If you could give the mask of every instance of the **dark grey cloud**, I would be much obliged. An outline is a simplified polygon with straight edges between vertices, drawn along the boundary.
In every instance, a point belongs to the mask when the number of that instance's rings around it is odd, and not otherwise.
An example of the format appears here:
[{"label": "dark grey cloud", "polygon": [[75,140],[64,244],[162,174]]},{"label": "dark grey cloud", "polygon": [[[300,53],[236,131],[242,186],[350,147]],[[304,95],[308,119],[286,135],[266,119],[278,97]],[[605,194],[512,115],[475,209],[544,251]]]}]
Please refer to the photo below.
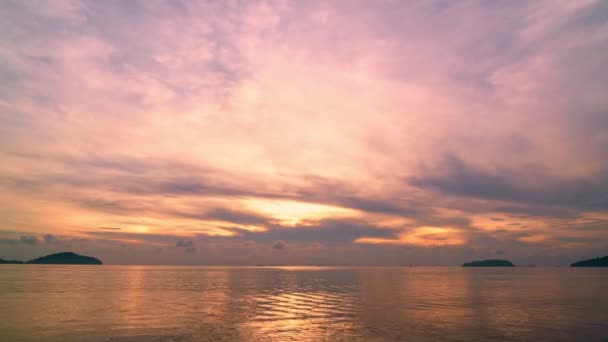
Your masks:
[{"label": "dark grey cloud", "polygon": [[273,244],[273,248],[276,250],[282,250],[286,248],[286,243],[282,241],[278,241]]},{"label": "dark grey cloud", "polygon": [[428,214],[419,216],[420,217],[414,217],[415,221],[418,225],[427,226],[454,226],[458,227],[462,229],[468,229],[471,225],[471,219],[465,215],[458,216],[452,215],[440,215],[431,211]]},{"label": "dark grey cloud", "polygon": [[19,241],[19,240],[11,238],[0,238],[0,244],[4,244],[13,245],[18,243]]},{"label": "dark grey cloud", "polygon": [[480,169],[476,169],[454,156],[448,156],[443,161],[438,169],[442,170],[439,174],[432,172],[427,175],[421,176],[413,177],[408,181],[411,185],[422,188],[433,188],[438,190],[443,193],[460,196],[489,199],[506,199],[511,200],[518,199],[523,195],[522,190],[512,183],[510,179],[503,175],[490,173]]},{"label": "dark grey cloud", "polygon": [[19,240],[20,240],[21,243],[29,245],[36,245],[38,242],[38,238],[35,236],[20,236]]},{"label": "dark grey cloud", "polygon": [[293,199],[333,205],[359,210],[371,213],[380,213],[401,215],[408,216],[419,216],[423,215],[429,211],[428,206],[418,201],[413,200],[411,194],[408,196],[391,196],[391,194],[376,195],[366,193],[359,187],[345,182],[313,175],[296,175],[298,179],[304,180],[306,185],[302,186],[293,186],[285,189],[285,193],[290,195],[286,197]]},{"label": "dark grey cloud", "polygon": [[[133,203],[132,201],[110,200],[103,199],[99,198],[75,198],[73,200],[83,207],[92,209],[97,211],[111,213],[116,214],[120,214],[132,212],[143,212],[145,209],[142,203]],[[100,229],[104,229],[109,230],[106,228],[100,227]]]},{"label": "dark grey cloud", "polygon": [[229,186],[219,186],[210,181],[207,183],[206,181],[199,178],[191,177],[184,177],[163,181],[156,184],[151,188],[145,188],[144,186],[136,185],[131,186],[126,190],[138,193],[146,193],[150,194],[153,192],[158,194],[179,195],[204,195],[227,196],[239,196],[253,194],[245,189],[234,188]]},{"label": "dark grey cloud", "polygon": [[58,241],[58,237],[52,234],[45,234],[43,237],[45,243],[49,244],[54,243]]},{"label": "dark grey cloud", "polygon": [[181,239],[177,241],[176,246],[176,247],[183,248],[186,253],[195,253],[197,249],[193,240]]},{"label": "dark grey cloud", "polygon": [[210,219],[214,219],[231,222],[239,224],[264,224],[268,223],[268,219],[258,214],[247,212],[223,208],[215,208],[205,213],[206,217]]},{"label": "dark grey cloud", "polygon": [[[506,203],[502,201],[494,205],[489,205],[484,212],[491,211],[507,213],[524,214],[526,215],[514,215],[520,218],[535,219],[539,219],[545,217],[560,218],[564,219],[569,218],[576,217],[581,214],[581,209],[568,207],[545,204],[541,204],[526,202],[512,202]],[[490,211],[488,208],[494,209]],[[470,209],[474,210],[474,207]]]},{"label": "dark grey cloud", "polygon": [[242,224],[263,225],[269,223],[270,219],[258,214],[241,210],[238,210],[227,208],[216,207],[208,210],[206,210],[201,213],[175,212],[170,213],[175,216],[206,220],[216,220],[230,222],[236,224]]},{"label": "dark grey cloud", "polygon": [[438,168],[441,172],[429,172],[424,175],[410,178],[408,183],[419,188],[428,188],[436,190],[443,194],[480,199],[510,201],[517,203],[533,204],[551,206],[562,206],[590,210],[594,209],[601,210],[608,209],[608,173],[604,173],[579,179],[556,179],[541,167],[528,167],[521,170],[505,170],[490,171],[475,167],[454,156],[448,156]]},{"label": "dark grey cloud", "polygon": [[181,239],[176,242],[176,247],[180,247],[189,248],[194,247],[194,241],[190,240],[187,240]]}]

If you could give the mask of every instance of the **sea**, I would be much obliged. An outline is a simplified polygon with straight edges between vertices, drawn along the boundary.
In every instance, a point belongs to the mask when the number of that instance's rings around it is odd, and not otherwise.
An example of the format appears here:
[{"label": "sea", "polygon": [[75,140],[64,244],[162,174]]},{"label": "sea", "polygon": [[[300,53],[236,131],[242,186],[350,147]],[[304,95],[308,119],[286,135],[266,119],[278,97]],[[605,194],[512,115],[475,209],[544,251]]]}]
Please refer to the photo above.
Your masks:
[{"label": "sea", "polygon": [[608,268],[471,268],[449,267],[222,267],[39,265],[0,265],[0,341],[351,341],[608,341]]}]

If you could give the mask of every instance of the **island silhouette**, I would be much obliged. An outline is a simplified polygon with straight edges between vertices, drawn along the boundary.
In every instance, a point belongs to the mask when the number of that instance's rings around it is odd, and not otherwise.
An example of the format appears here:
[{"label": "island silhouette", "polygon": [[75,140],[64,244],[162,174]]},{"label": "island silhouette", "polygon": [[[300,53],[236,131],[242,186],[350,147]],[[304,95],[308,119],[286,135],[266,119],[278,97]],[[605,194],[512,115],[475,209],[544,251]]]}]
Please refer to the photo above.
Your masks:
[{"label": "island silhouette", "polygon": [[514,267],[514,264],[509,261],[505,260],[502,260],[493,259],[489,260],[473,261],[467,263],[463,263],[462,267]]},{"label": "island silhouette", "polygon": [[15,260],[6,260],[0,259],[0,264],[70,264],[93,265],[102,265],[103,263],[98,259],[94,257],[79,255],[75,253],[71,252],[61,252],[40,257],[26,262]]},{"label": "island silhouette", "polygon": [[576,262],[571,264],[570,267],[608,267],[608,256],[603,256],[605,257],[598,257],[593,259],[589,259]]}]

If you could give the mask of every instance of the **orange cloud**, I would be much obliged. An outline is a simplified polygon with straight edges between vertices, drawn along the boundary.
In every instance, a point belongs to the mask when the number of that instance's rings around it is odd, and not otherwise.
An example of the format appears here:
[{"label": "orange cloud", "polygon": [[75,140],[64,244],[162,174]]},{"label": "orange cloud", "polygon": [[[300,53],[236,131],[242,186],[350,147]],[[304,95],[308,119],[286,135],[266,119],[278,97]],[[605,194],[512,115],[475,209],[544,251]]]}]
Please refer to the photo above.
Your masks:
[{"label": "orange cloud", "polygon": [[355,240],[356,243],[379,244],[397,244],[423,246],[463,245],[465,241],[460,234],[458,230],[451,228],[429,227],[419,227],[400,234],[399,234],[397,239],[373,238],[362,237]]}]

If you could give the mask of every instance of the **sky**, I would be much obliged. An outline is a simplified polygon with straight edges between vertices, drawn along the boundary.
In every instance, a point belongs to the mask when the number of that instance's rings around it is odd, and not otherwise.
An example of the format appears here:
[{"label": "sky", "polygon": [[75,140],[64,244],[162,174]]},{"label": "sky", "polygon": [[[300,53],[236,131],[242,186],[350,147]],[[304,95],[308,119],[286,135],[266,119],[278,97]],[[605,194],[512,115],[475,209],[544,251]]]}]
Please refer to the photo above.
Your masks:
[{"label": "sky", "polygon": [[62,1],[4,0],[0,2],[0,258],[25,259],[66,250],[97,257],[110,264],[241,265],[457,265],[470,260],[505,258],[521,265],[562,265],[608,252],[608,1],[362,1]]}]

